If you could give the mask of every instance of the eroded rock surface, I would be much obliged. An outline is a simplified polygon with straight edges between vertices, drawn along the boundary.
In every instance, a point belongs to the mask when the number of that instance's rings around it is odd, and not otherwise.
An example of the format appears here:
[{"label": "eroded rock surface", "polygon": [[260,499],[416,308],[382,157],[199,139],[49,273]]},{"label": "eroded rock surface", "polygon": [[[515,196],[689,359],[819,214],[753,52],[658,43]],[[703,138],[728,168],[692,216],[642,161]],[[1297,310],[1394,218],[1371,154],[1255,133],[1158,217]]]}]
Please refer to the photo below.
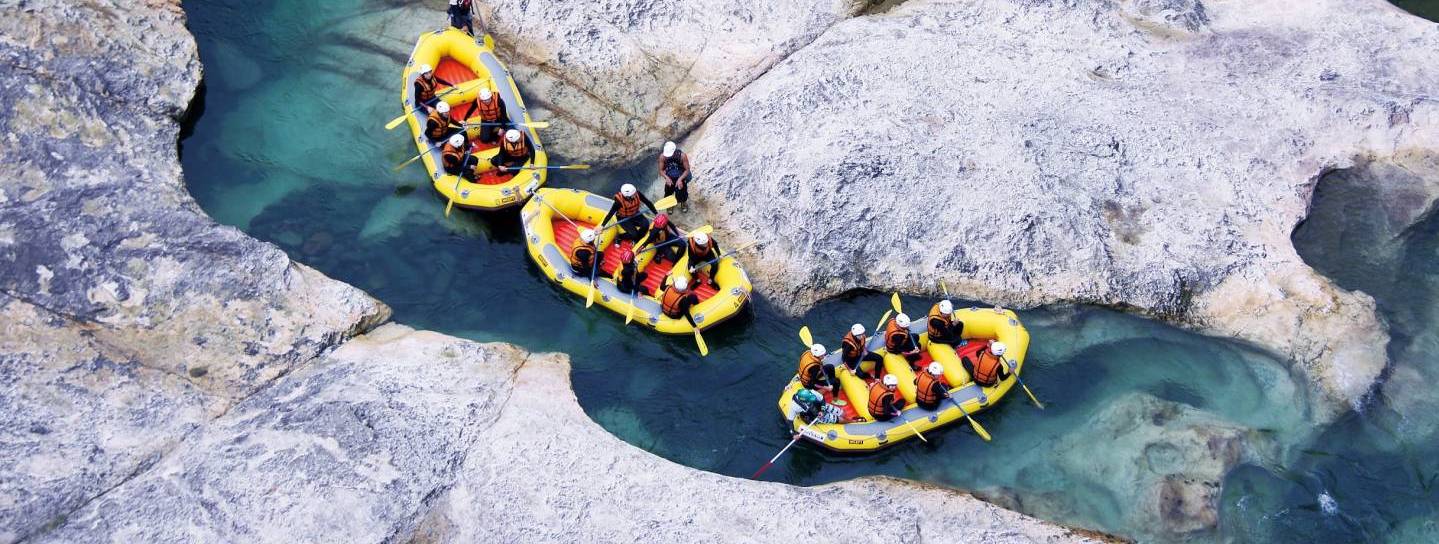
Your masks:
[{"label": "eroded rock surface", "polygon": [[1295,360],[1311,380],[1321,421],[1358,404],[1384,367],[1386,334],[1370,297],[1338,288],[1300,261],[1288,237],[1305,214],[1316,178],[1325,170],[1439,147],[1439,104],[1429,96],[1439,84],[1439,27],[1381,3],[1363,0],[1237,3],[1196,0],[1044,2],[913,0],[885,13],[841,22],[729,100],[691,139],[701,211],[734,241],[755,238],[768,243],[748,260],[758,288],[795,312],[822,298],[855,288],[937,292],[936,278],[963,298],[1023,306],[1072,301],[1120,307],[1208,332],[1247,340]]}]

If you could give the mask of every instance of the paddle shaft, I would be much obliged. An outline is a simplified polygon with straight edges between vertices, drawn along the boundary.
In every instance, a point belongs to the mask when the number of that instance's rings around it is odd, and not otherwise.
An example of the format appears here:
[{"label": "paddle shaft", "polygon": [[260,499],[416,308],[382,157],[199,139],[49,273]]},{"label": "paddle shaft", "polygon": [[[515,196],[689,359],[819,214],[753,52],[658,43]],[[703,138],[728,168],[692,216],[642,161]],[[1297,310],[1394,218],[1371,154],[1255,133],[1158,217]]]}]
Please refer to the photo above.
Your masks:
[{"label": "paddle shaft", "polygon": [[785,453],[800,440],[804,432],[814,425],[818,418],[808,424],[797,433],[793,439],[771,459],[761,467],[751,478],[756,479],[779,459]]},{"label": "paddle shaft", "polygon": [[698,265],[691,266],[687,269],[692,275],[694,271],[698,269],[715,263],[738,252],[753,246],[759,242],[755,241],[723,253],[707,261]]}]

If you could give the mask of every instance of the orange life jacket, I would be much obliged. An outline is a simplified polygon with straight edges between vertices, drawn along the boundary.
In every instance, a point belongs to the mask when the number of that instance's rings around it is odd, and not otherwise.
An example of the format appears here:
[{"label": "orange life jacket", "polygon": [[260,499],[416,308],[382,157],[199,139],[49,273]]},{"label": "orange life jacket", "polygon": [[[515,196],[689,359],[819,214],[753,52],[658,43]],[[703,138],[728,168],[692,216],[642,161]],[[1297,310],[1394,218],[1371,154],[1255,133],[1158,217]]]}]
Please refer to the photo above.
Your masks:
[{"label": "orange life jacket", "polygon": [[894,395],[898,394],[898,390],[892,391],[888,390],[881,382],[877,381],[870,386],[868,407],[870,414],[877,418],[887,414],[892,414],[887,407],[891,404],[899,404]]},{"label": "orange life jacket", "polygon": [[847,333],[842,340],[842,355],[845,360],[854,360],[860,358],[864,353],[864,342],[852,333]]},{"label": "orange life jacket", "polygon": [[690,266],[697,266],[702,264],[713,258],[713,240],[709,240],[708,243],[702,246],[698,245],[692,237],[689,241],[689,256]]},{"label": "orange life jacket", "polygon": [[622,194],[617,192],[614,196],[613,199],[621,205],[617,213],[617,217],[622,218],[626,218],[639,214],[642,204],[641,198],[637,192],[633,197],[626,198]]},{"label": "orange life jacket", "polygon": [[798,374],[802,385],[807,388],[812,388],[817,384],[814,382],[824,376],[821,358],[815,356],[811,353],[807,351],[800,357]]},{"label": "orange life jacket", "polygon": [[663,313],[667,316],[673,318],[679,318],[683,316],[680,304],[683,299],[689,294],[687,293],[682,293],[670,285],[661,296],[661,308]]},{"label": "orange life jacket", "polygon": [[1001,367],[1003,363],[1000,358],[992,354],[987,347],[979,351],[976,355],[977,360],[973,364],[973,378],[976,383],[988,387],[997,384]]},{"label": "orange life jacket", "polygon": [[[927,332],[931,338],[942,338],[948,336],[953,325],[952,316],[946,316],[940,310],[939,304],[937,302],[929,311],[927,323]],[[936,320],[939,320],[944,328],[940,329],[936,327]]]},{"label": "orange life jacket", "polygon": [[888,352],[897,354],[907,351],[910,347],[910,333],[906,328],[900,327],[893,318],[886,324],[885,333],[885,345]]},{"label": "orange life jacket", "polygon": [[462,167],[463,155],[461,148],[453,146],[447,142],[442,149],[442,161],[446,171],[456,170]]},{"label": "orange life jacket", "polygon": [[596,246],[592,243],[586,243],[577,237],[573,242],[570,253],[571,262],[577,264],[582,263],[579,255],[581,251],[588,251],[590,254],[590,264],[593,265],[596,252]]},{"label": "orange life jacket", "polygon": [[522,135],[519,141],[512,143],[507,139],[503,139],[501,146],[502,150],[507,156],[516,158],[525,157],[528,153],[526,138]]},{"label": "orange life jacket", "polygon": [[417,88],[417,93],[416,100],[419,102],[427,102],[434,98],[435,94],[435,90],[437,83],[432,75],[428,77],[422,74],[414,81]]},{"label": "orange life jacket", "polygon": [[485,101],[477,99],[475,102],[483,122],[495,122],[499,121],[500,115],[500,98],[496,95],[492,94],[489,101]]},{"label": "orange life jacket", "polygon": [[942,401],[943,397],[939,387],[935,387],[941,382],[935,377],[927,371],[925,372],[920,372],[916,383],[917,387],[916,396],[917,403],[927,407],[936,406]]},{"label": "orange life jacket", "polygon": [[428,119],[429,125],[427,134],[430,139],[437,140],[443,137],[448,130],[449,126],[449,119],[441,114],[436,110],[431,110]]}]

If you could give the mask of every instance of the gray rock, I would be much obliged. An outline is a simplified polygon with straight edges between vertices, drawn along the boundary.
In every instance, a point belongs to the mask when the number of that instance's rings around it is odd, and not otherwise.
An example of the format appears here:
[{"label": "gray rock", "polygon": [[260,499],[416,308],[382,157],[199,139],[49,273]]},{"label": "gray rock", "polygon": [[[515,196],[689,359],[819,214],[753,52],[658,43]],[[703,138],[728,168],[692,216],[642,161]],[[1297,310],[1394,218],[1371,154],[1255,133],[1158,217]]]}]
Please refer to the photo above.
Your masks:
[{"label": "gray rock", "polygon": [[[1195,0],[1040,2],[912,0],[886,13],[841,22],[727,101],[691,138],[699,208],[733,244],[754,238],[767,243],[746,260],[757,287],[782,307],[798,312],[817,300],[856,288],[937,292],[936,278],[963,298],[1023,306],[1068,302],[1103,304],[1262,346],[1296,362],[1312,382],[1320,420],[1359,404],[1384,367],[1387,336],[1369,296],[1340,289],[1299,260],[1288,236],[1305,214],[1315,181],[1324,171],[1439,147],[1439,103],[1429,96],[1439,80],[1439,26],[1362,0],[1250,5]],[[1432,202],[1433,188],[1414,187]]]}]

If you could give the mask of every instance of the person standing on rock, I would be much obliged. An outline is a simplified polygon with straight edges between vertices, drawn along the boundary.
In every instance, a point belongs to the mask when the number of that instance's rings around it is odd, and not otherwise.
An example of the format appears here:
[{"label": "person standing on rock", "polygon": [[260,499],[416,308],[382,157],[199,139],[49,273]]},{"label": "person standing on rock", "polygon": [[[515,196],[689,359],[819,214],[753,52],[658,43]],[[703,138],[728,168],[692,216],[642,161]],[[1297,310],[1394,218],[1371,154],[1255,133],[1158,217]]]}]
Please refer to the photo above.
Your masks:
[{"label": "person standing on rock", "polygon": [[961,359],[964,368],[968,371],[974,382],[984,387],[992,387],[1011,375],[1011,368],[1004,362],[1003,357],[1007,349],[1004,343],[996,341],[973,354],[973,358],[966,356]]},{"label": "person standing on rock", "polygon": [[693,176],[688,155],[678,148],[673,141],[668,141],[664,144],[662,152],[658,159],[658,171],[664,182],[664,195],[668,197],[674,194],[682,212],[688,212],[687,202],[689,195],[688,188]]},{"label": "person standing on rock", "polygon": [[[883,358],[880,354],[869,352],[867,348],[867,340],[865,326],[855,322],[847,334],[843,337],[841,355],[842,361],[851,372],[861,379],[868,382],[873,379],[870,373],[863,368],[863,363],[868,362],[872,363],[871,369],[882,368]],[[879,374],[876,370],[875,375]]]},{"label": "person standing on rock", "polygon": [[448,14],[450,26],[455,28],[464,30],[471,36],[475,36],[472,13],[472,0],[449,0]]},{"label": "person standing on rock", "polygon": [[424,106],[430,106],[436,101],[438,86],[442,84],[453,87],[452,84],[435,75],[433,68],[428,65],[423,64],[418,67],[419,76],[416,77],[413,86],[413,94],[417,104]]},{"label": "person standing on rock", "polygon": [[682,276],[673,277],[671,285],[664,290],[660,299],[662,312],[668,317],[675,319],[684,318],[693,327],[697,330],[698,326],[691,315],[692,307],[698,303],[698,297],[689,289],[687,277]]},{"label": "person standing on rock", "polygon": [[620,230],[619,239],[637,241],[643,234],[646,229],[646,223],[641,207],[647,207],[651,213],[657,213],[654,204],[638,191],[633,184],[626,183],[622,185],[621,190],[613,195],[613,203],[600,225],[607,225],[612,218],[618,220]]},{"label": "person standing on rock", "polygon": [[930,309],[927,321],[927,334],[931,343],[938,343],[956,347],[962,339],[963,323],[955,318],[953,314],[954,309],[951,300],[941,300]]},{"label": "person standing on rock", "polygon": [[877,382],[870,386],[868,408],[875,421],[888,421],[899,415],[905,403],[897,389],[898,379],[893,374],[886,374],[881,382]]}]

